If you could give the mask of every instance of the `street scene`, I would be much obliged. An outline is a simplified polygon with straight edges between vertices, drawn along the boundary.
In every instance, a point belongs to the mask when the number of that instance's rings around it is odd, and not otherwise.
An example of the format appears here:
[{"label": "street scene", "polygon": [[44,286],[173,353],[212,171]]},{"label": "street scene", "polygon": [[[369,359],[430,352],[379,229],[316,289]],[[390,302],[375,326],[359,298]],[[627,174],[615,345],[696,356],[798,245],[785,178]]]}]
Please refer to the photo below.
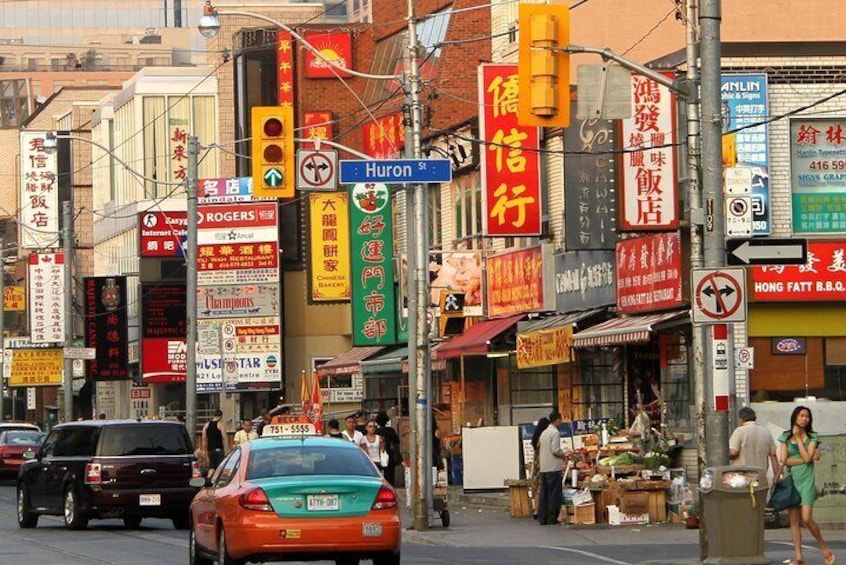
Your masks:
[{"label": "street scene", "polygon": [[846,418],[846,70],[845,5],[818,0],[766,6],[755,0],[408,0],[171,0],[2,0],[0,6],[0,356],[0,531],[12,555],[42,563],[171,563],[238,565],[288,560],[384,565],[407,563],[588,563],[833,564],[846,558]]}]

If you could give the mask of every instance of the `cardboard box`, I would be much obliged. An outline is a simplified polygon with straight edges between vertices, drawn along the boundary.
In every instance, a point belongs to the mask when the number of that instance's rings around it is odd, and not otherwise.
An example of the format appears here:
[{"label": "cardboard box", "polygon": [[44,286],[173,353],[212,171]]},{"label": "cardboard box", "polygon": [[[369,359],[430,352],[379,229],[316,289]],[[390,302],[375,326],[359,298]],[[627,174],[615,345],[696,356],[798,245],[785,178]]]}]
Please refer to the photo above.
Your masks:
[{"label": "cardboard box", "polygon": [[608,523],[611,525],[641,525],[649,523],[649,514],[646,512],[638,515],[626,514],[622,512],[617,506],[607,506],[606,508],[608,515]]},{"label": "cardboard box", "polygon": [[649,512],[649,494],[646,492],[624,492],[620,494],[620,503],[619,508],[621,513],[631,515],[637,515],[644,514]]}]

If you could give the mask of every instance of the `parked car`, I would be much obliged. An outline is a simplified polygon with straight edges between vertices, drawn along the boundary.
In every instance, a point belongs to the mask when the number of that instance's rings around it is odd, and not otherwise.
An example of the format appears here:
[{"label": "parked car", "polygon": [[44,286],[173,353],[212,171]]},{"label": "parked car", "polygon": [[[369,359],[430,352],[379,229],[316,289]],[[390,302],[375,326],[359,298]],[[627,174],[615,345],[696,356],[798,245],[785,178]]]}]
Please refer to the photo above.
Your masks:
[{"label": "parked car", "polygon": [[[189,564],[194,565],[209,565],[214,561],[227,565],[251,562],[334,560],[337,565],[358,564],[361,559],[372,559],[375,565],[400,565],[401,531],[397,494],[362,450],[351,443],[325,437],[269,437],[265,436],[237,446],[220,465],[210,479],[192,481],[205,486],[192,501],[189,546]],[[272,426],[285,430],[286,424]]]},{"label": "parked car", "polygon": [[0,432],[12,430],[20,430],[41,431],[40,427],[35,424],[24,422],[19,422],[5,421],[0,424]]},{"label": "parked car", "polygon": [[44,441],[38,454],[21,465],[16,485],[18,523],[21,528],[31,528],[37,525],[39,515],[62,515],[67,529],[84,529],[90,519],[122,518],[127,527],[138,527],[144,517],[170,518],[177,529],[186,529],[189,525],[189,505],[198,488],[190,485],[190,479],[201,476],[190,438],[184,424],[171,421],[95,420],[68,423],[54,427]]},{"label": "parked car", "polygon": [[38,453],[46,434],[37,430],[26,429],[22,430],[14,429],[0,430],[0,477],[16,476],[24,459],[24,454],[28,453],[31,457]]}]

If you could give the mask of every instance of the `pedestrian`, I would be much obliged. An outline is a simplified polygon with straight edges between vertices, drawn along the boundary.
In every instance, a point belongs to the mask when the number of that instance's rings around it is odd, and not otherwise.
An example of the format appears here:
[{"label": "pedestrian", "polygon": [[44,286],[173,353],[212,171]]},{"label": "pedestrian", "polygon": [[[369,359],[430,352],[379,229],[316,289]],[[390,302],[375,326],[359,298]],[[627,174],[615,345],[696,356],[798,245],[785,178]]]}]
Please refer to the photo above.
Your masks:
[{"label": "pedestrian", "polygon": [[432,465],[439,471],[444,470],[444,464],[442,454],[442,435],[440,431],[434,414],[432,414]]},{"label": "pedestrian", "polygon": [[380,436],[376,432],[378,425],[375,420],[370,420],[365,425],[366,434],[364,435],[360,444],[361,449],[366,453],[371,460],[382,473],[384,476],[386,467],[382,465],[382,453],[385,452],[385,444]]},{"label": "pedestrian", "polygon": [[222,420],[223,412],[218,409],[213,412],[213,418],[206,423],[202,428],[201,441],[206,450],[210,468],[215,469],[223,459],[227,451],[228,437]]},{"label": "pedestrian", "polygon": [[549,416],[550,425],[542,433],[539,438],[537,456],[539,460],[540,492],[538,514],[538,520],[541,525],[560,524],[559,518],[562,502],[562,461],[565,455],[560,444],[560,435],[559,428],[562,418],[561,412],[553,411]]},{"label": "pedestrian", "polygon": [[266,408],[261,410],[260,416],[260,420],[256,426],[256,432],[261,438],[264,428],[264,426],[271,423],[271,416],[270,411]]},{"label": "pedestrian", "polygon": [[236,446],[247,443],[252,440],[260,438],[258,434],[253,428],[253,424],[251,419],[244,419],[242,423],[242,428],[235,433],[233,440],[234,445]]},{"label": "pedestrian", "polygon": [[333,418],[327,422],[327,437],[330,437],[340,439],[344,439],[344,438],[339,428],[339,424],[338,420]]},{"label": "pedestrian", "polygon": [[396,486],[396,467],[402,463],[400,447],[400,439],[396,430],[389,426],[390,419],[385,411],[379,411],[375,420],[378,425],[376,433],[382,438],[386,452],[388,453],[388,465],[384,473],[388,481],[392,486]]},{"label": "pedestrian", "polygon": [[549,426],[551,421],[546,417],[541,417],[537,423],[531,439],[531,445],[533,449],[533,456],[530,476],[533,504],[534,508],[533,517],[538,518],[540,486],[540,474],[539,443],[541,435]]},{"label": "pedestrian", "polygon": [[342,437],[346,440],[360,446],[363,436],[363,435],[360,431],[356,429],[356,414],[351,414],[345,418],[345,429],[341,433]]},{"label": "pedestrian", "polygon": [[754,466],[762,469],[759,478],[761,484],[768,484],[767,474],[770,464],[774,473],[778,471],[779,465],[776,450],[776,445],[771,433],[757,422],[757,417],[755,411],[747,405],[738,410],[739,425],[732,434],[729,441],[729,458],[734,465]]},{"label": "pedestrian", "polygon": [[[786,471],[792,476],[795,487],[801,497],[801,505],[788,508],[791,533],[795,556],[789,563],[793,565],[804,565],[800,520],[816,540],[823,555],[825,565],[832,565],[835,561],[835,557],[823,538],[819,527],[813,519],[812,509],[816,496],[814,462],[820,442],[819,435],[812,429],[812,414],[809,408],[798,405],[791,414],[790,429],[781,434],[778,438],[780,444],[779,455],[782,467],[780,471]],[[775,483],[781,478],[781,472],[776,475]]]},{"label": "pedestrian", "polygon": [[360,411],[354,414],[356,421],[355,429],[363,434],[367,433],[366,432],[367,419],[363,411]]}]

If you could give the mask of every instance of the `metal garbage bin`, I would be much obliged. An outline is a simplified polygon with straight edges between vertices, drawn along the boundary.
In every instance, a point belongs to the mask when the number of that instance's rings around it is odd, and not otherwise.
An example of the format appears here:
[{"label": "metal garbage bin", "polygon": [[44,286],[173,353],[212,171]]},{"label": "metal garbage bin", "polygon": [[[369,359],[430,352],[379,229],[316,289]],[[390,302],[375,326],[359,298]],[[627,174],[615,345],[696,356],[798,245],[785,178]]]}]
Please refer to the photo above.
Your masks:
[{"label": "metal garbage bin", "polygon": [[724,466],[707,468],[699,482],[707,537],[708,555],[704,563],[719,565],[764,565],[770,562],[764,555],[764,516],[768,489],[763,469],[750,466]]}]

